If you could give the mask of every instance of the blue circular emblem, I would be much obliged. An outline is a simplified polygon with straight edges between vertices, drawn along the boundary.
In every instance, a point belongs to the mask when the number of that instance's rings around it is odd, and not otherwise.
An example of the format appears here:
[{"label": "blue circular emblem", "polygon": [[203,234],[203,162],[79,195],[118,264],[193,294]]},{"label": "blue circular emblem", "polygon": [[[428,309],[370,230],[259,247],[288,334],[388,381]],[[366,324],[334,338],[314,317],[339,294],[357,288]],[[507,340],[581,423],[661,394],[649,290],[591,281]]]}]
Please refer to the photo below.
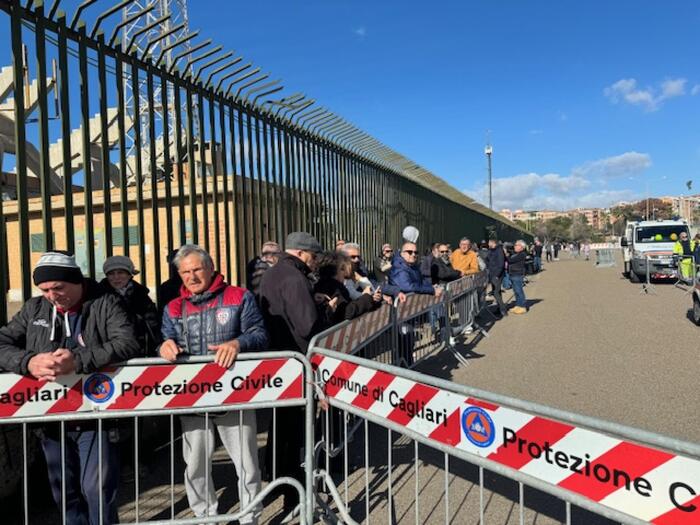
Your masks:
[{"label": "blue circular emblem", "polygon": [[495,424],[487,412],[481,408],[472,406],[464,410],[462,417],[462,427],[466,437],[473,444],[481,448],[485,448],[491,445],[495,438]]},{"label": "blue circular emblem", "polygon": [[90,400],[96,403],[104,403],[111,399],[115,391],[113,380],[108,376],[101,373],[97,373],[90,376],[85,380],[83,388],[84,395]]}]

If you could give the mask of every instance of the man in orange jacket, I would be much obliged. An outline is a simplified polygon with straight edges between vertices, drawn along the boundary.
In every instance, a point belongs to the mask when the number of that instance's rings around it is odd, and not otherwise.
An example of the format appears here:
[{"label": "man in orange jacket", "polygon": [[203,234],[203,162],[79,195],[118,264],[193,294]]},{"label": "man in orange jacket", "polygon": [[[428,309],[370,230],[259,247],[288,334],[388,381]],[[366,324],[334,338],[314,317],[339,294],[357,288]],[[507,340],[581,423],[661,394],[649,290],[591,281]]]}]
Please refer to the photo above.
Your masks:
[{"label": "man in orange jacket", "polygon": [[471,248],[471,241],[465,237],[459,241],[459,249],[453,252],[450,259],[453,268],[461,272],[462,276],[478,273],[479,269],[477,254]]}]

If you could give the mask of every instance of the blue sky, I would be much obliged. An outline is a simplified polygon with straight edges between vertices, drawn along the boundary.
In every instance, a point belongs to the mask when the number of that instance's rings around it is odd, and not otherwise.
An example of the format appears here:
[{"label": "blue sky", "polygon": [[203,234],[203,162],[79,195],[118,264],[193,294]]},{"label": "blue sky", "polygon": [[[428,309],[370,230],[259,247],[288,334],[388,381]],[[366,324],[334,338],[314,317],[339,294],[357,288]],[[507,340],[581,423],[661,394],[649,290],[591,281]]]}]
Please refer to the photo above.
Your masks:
[{"label": "blue sky", "polygon": [[614,201],[646,196],[647,185],[652,195],[688,193],[684,182],[693,179],[700,192],[700,86],[699,52],[700,3],[685,1],[586,1],[415,2],[350,0],[254,3],[225,0],[190,0],[190,26],[240,54],[283,80],[288,92],[302,91],[471,195],[482,199],[487,167],[483,153],[486,130],[490,130],[494,149],[495,206],[568,208],[572,206],[607,205]]},{"label": "blue sky", "polygon": [[[494,207],[564,209],[579,206],[602,206],[652,195],[687,194],[686,181],[694,180],[693,193],[700,192],[700,37],[700,3],[688,1],[607,1],[503,0],[498,2],[452,1],[433,4],[411,1],[336,0],[241,2],[234,0],[189,0],[190,30],[201,30],[195,42],[210,38],[284,82],[286,95],[301,91],[472,196],[485,202],[486,161],[483,152],[488,129],[494,149]],[[113,0],[102,0],[83,12],[89,26]],[[1,16],[0,35],[9,44],[9,18]],[[71,16],[80,0],[63,0],[61,5]],[[3,66],[11,61],[9,45],[0,50]],[[114,15],[103,26],[109,35],[119,15]],[[51,141],[58,137],[58,121],[52,121]],[[77,106],[71,115],[72,127],[79,125]],[[96,94],[91,97],[91,114],[98,112]],[[29,125],[28,136],[34,138],[36,126]]]}]

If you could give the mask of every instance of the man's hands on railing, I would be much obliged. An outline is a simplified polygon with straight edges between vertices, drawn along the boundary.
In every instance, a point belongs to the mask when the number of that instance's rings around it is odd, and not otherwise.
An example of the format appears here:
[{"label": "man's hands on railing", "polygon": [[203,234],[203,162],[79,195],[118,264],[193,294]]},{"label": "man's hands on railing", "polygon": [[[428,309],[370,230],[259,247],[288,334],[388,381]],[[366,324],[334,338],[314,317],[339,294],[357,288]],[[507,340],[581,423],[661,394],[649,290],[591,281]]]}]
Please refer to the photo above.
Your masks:
[{"label": "man's hands on railing", "polygon": [[55,381],[57,376],[66,375],[75,372],[75,362],[73,354],[70,350],[64,348],[60,348],[52,352],[40,353],[29,360],[27,367],[30,374],[37,379],[45,381]]},{"label": "man's hands on railing", "polygon": [[436,285],[435,288],[435,297],[439,299],[443,294],[444,292],[444,288],[440,286]]},{"label": "man's hands on railing", "polygon": [[159,349],[159,353],[162,358],[167,360],[174,363],[177,359],[178,355],[182,353],[183,349],[178,346],[175,341],[171,339],[167,339],[167,340],[163,342]]},{"label": "man's hands on railing", "polygon": [[231,341],[215,345],[209,345],[208,348],[211,351],[215,351],[216,353],[214,361],[222,367],[227,369],[232,366],[240,350],[240,344],[236,339]]}]

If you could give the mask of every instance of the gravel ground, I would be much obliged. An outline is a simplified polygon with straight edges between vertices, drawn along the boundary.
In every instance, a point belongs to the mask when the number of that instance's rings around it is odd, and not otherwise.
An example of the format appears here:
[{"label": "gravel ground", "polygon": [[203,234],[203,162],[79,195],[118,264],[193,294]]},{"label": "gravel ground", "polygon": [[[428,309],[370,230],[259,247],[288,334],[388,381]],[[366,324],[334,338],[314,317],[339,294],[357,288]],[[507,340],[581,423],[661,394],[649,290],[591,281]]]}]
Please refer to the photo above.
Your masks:
[{"label": "gravel ground", "polygon": [[[700,434],[700,396],[697,386],[700,367],[699,329],[689,320],[690,296],[668,284],[656,285],[656,295],[640,295],[640,285],[633,285],[621,276],[619,267],[596,269],[592,262],[564,258],[551,264],[525,288],[531,311],[523,316],[511,315],[501,321],[484,320],[491,337],[469,336],[458,348],[470,361],[465,367],[445,352],[420,364],[419,370],[456,382],[697,442]],[[442,453],[420,446],[416,464],[414,442],[392,433],[391,481],[393,497],[389,498],[388,431],[369,424],[367,431],[370,452],[365,470],[365,440],[364,427],[357,432],[349,453],[347,491],[352,517],[360,522],[369,516],[372,523],[444,523],[447,512],[451,523],[479,524],[480,501],[483,496],[485,523],[500,525],[520,523],[518,484],[485,471],[485,485],[482,497],[476,467],[451,458],[446,476]],[[162,519],[170,517],[169,452],[167,448],[151,458],[153,467],[142,481],[139,502],[141,519]],[[547,525],[564,522],[564,504],[544,494],[525,487],[523,522],[529,525]],[[219,448],[213,468],[216,484],[220,489],[221,510],[236,508],[236,479],[225,452]],[[30,524],[57,525],[56,512],[43,481],[31,484]],[[182,480],[182,466],[179,441],[175,448],[175,516],[189,516]],[[133,482],[124,481],[120,494],[120,517],[124,522],[134,520]],[[22,523],[20,498],[1,503],[6,511],[2,524]],[[578,525],[608,525],[607,521],[573,508],[572,523]],[[261,523],[276,523],[280,500],[268,501]],[[369,502],[365,498],[366,482],[369,489]],[[258,439],[261,448],[265,441],[261,434]],[[338,486],[344,497],[345,484]],[[36,480],[46,475],[39,471]],[[444,487],[449,486],[447,499]]]}]

